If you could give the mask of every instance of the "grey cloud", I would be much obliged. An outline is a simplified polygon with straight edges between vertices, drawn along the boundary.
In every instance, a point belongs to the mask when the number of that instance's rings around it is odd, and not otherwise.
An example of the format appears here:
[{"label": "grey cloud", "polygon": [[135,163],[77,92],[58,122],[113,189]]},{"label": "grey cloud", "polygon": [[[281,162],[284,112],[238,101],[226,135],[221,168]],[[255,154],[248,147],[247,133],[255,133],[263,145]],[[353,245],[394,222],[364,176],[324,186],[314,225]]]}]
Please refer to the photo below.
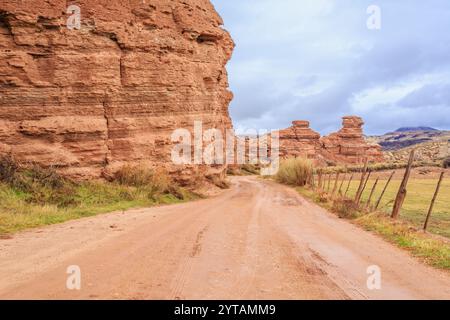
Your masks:
[{"label": "grey cloud", "polygon": [[450,106],[450,84],[430,84],[424,86],[421,88],[414,91],[408,95],[398,102],[398,106],[409,108],[416,108],[438,106]]},{"label": "grey cloud", "polygon": [[[224,18],[225,26],[231,33],[237,46],[229,66],[230,86],[235,95],[230,110],[235,127],[276,128],[287,127],[295,119],[310,120],[316,130],[326,133],[340,127],[340,116],[355,113],[365,118],[367,134],[382,133],[404,126],[426,125],[450,129],[450,106],[448,85],[441,79],[450,79],[450,4],[447,0],[432,0],[427,2],[404,0],[378,0],[377,4],[382,8],[382,30],[370,31],[365,27],[366,9],[373,2],[367,0],[356,2],[352,0],[333,1],[329,0],[251,0],[213,0],[218,11]],[[413,86],[416,82],[428,84],[406,97],[399,97],[389,102],[356,111],[351,106],[352,98],[368,90],[381,87],[388,89],[398,86]],[[260,65],[254,61],[264,61]]]}]

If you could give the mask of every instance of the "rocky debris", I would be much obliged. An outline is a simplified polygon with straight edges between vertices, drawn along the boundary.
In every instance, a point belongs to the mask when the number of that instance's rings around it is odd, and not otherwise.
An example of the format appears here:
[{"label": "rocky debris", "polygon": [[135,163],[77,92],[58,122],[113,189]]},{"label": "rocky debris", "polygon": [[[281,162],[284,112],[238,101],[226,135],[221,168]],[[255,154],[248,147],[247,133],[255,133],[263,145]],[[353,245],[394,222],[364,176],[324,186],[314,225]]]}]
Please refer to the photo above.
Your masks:
[{"label": "rocky debris", "polygon": [[359,164],[364,162],[366,157],[371,162],[383,162],[384,158],[379,145],[366,142],[364,137],[362,127],[364,123],[360,117],[352,116],[343,117],[343,128],[337,132],[321,138],[320,134],[310,129],[308,121],[294,121],[292,127],[280,131],[280,154],[282,158],[295,157],[306,157],[314,160],[317,164],[324,165],[351,164]]},{"label": "rocky debris", "polygon": [[154,0],[140,1],[100,0],[96,1],[82,0],[75,2],[81,8],[81,29],[69,30],[66,25],[68,1],[56,0],[50,1],[38,0],[10,1],[0,0],[0,153],[11,153],[18,160],[56,167],[63,174],[80,179],[107,177],[123,165],[140,163],[164,167],[186,180],[194,174],[223,173],[225,166],[195,168],[187,166],[182,168],[171,165],[171,134],[176,127],[192,130],[195,119],[202,121],[205,128],[216,128],[223,131],[232,126],[227,107],[232,97],[228,87],[225,65],[231,56],[234,44],[230,36],[222,27],[222,20],[209,0]]}]

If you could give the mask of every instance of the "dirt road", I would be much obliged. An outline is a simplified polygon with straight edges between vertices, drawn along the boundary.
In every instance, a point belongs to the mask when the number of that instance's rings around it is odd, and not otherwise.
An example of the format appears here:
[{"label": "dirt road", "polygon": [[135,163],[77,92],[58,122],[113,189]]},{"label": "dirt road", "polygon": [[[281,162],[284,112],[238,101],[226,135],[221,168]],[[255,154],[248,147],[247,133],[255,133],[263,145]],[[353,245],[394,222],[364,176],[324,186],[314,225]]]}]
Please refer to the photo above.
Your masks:
[{"label": "dirt road", "polygon": [[[404,252],[347,222],[343,221],[299,196],[294,190],[253,177],[233,178],[233,187],[216,197],[191,203],[103,215],[21,233],[8,240],[0,240],[0,298],[65,299],[331,299],[450,299],[450,275],[424,266]],[[66,289],[67,268],[72,265],[80,266],[81,273],[81,291]],[[367,289],[368,266],[380,266],[382,286],[381,290]]]}]

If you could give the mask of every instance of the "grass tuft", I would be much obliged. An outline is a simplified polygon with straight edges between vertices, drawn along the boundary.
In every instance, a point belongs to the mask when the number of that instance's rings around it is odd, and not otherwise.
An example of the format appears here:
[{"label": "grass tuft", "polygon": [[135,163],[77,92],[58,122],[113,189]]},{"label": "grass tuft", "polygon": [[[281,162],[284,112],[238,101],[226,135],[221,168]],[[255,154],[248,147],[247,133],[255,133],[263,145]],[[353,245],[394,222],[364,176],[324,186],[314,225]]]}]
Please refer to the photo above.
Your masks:
[{"label": "grass tuft", "polygon": [[285,160],[281,162],[279,170],[276,176],[276,180],[281,183],[296,186],[305,186],[311,178],[313,170],[313,164],[310,160],[303,158],[291,158]]}]

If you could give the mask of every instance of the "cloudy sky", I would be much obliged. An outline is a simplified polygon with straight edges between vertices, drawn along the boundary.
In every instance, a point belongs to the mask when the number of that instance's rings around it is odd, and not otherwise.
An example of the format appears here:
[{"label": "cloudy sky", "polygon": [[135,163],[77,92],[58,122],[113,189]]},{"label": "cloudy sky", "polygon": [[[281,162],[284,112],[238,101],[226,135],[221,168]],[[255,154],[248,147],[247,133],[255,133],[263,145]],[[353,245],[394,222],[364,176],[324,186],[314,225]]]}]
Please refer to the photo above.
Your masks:
[{"label": "cloudy sky", "polygon": [[[248,128],[267,129],[276,129],[288,127],[292,120],[310,120],[312,128],[325,134],[340,127],[340,117],[344,115],[360,115],[366,120],[365,131],[369,134],[380,134],[405,126],[430,126],[442,129],[450,129],[450,0],[373,0],[212,0],[237,45],[232,59],[227,66],[231,88],[235,97],[229,109],[235,126],[240,131]],[[381,11],[381,29],[368,29],[367,20],[373,21],[367,11],[370,5],[377,5]]]}]

